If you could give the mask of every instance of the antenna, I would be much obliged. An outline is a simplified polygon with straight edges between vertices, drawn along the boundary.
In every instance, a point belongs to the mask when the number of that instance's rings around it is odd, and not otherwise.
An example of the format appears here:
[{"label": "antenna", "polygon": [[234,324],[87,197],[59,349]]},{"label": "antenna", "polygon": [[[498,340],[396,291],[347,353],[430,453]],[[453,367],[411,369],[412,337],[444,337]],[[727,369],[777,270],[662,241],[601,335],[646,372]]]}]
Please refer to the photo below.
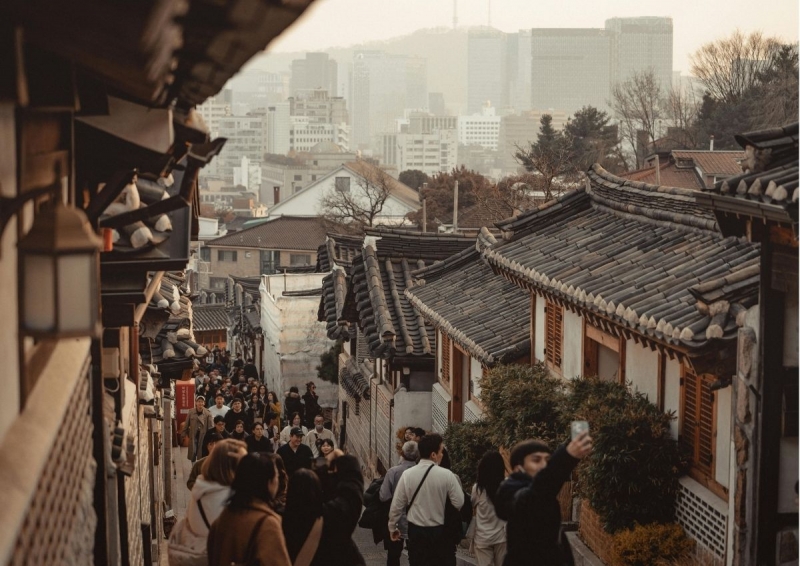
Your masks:
[{"label": "antenna", "polygon": [[457,10],[457,0],[453,0],[453,29],[457,28],[458,21]]}]

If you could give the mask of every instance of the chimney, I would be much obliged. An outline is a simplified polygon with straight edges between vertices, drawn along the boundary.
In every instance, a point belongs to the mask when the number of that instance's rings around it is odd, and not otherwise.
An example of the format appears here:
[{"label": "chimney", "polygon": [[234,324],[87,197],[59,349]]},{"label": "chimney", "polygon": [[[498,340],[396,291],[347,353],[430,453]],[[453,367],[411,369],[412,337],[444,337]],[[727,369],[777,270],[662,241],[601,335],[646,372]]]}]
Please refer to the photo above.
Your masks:
[{"label": "chimney", "polygon": [[710,137],[709,151],[714,151],[714,137],[712,134]]},{"label": "chimney", "polygon": [[280,200],[280,187],[278,186],[274,186],[273,189],[273,205],[275,205],[279,204]]}]

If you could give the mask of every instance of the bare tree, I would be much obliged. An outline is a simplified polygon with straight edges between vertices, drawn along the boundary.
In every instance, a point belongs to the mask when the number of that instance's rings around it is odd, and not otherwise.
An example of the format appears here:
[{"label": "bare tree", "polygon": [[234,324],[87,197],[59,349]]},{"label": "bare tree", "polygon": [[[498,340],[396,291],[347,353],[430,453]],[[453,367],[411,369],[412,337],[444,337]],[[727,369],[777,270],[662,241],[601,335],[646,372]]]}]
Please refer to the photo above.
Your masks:
[{"label": "bare tree", "polygon": [[750,89],[759,84],[764,76],[771,70],[780,54],[781,44],[777,39],[765,36],[757,31],[745,36],[741,31],[737,30],[729,37],[705,44],[690,57],[692,74],[702,81],[709,95],[718,101],[733,104],[740,102]]},{"label": "bare tree", "polygon": [[635,157],[637,169],[641,167],[646,156],[646,152],[642,142],[655,143],[659,123],[663,116],[662,107],[662,99],[663,95],[661,86],[652,69],[640,72],[635,72],[628,80],[616,84],[612,89],[610,105],[615,116],[619,123],[619,134],[623,141],[627,142],[632,150]]},{"label": "bare tree", "polygon": [[514,175],[503,178],[496,185],[486,185],[475,192],[476,202],[493,218],[498,220],[509,217],[519,212],[529,209],[545,200],[542,196],[542,192],[538,188],[542,182],[540,177],[531,173],[526,173],[521,175]]},{"label": "bare tree", "polygon": [[703,100],[692,86],[674,85],[666,94],[661,103],[664,116],[671,127],[667,131],[666,137],[672,146],[688,149],[696,149],[702,146],[704,141],[697,124]]},{"label": "bare tree", "polygon": [[360,170],[360,174],[356,176],[354,186],[349,183],[337,183],[334,189],[323,196],[320,202],[321,213],[325,221],[355,231],[375,226],[380,215],[387,201],[391,194],[394,181],[387,173],[377,167],[363,166]]},{"label": "bare tree", "polygon": [[797,121],[799,102],[798,91],[798,44],[786,44],[781,45],[770,69],[760,76],[762,83],[759,87],[760,92],[753,109],[754,126],[758,128],[774,127]]}]

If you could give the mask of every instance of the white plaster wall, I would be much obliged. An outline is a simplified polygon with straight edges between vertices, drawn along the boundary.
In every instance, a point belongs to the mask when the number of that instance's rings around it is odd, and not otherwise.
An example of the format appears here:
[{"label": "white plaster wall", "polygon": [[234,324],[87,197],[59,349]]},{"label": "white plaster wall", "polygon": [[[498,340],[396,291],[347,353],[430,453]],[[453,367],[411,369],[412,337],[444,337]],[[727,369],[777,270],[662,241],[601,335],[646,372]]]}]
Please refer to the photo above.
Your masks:
[{"label": "white plaster wall", "polygon": [[677,440],[679,432],[680,406],[680,388],[681,366],[677,359],[671,359],[667,358],[666,362],[664,379],[665,383],[664,388],[664,408],[665,412],[673,412],[676,418],[671,421],[670,425],[672,437]]},{"label": "white plaster wall", "polygon": [[334,344],[327,338],[325,324],[316,320],[319,303],[319,296],[298,297],[284,296],[283,291],[321,288],[323,274],[265,275],[261,284],[262,326],[264,337],[264,365],[268,381],[280,396],[292,386],[297,386],[302,396],[306,392],[305,383],[312,380],[316,383],[320,406],[336,408],[338,397],[337,385],[317,379],[316,367],[320,362],[320,355]]},{"label": "white plaster wall", "polygon": [[[3,281],[0,297],[0,311],[3,315],[0,319],[0,343],[5,345],[3,359],[3,371],[0,380],[3,392],[3,409],[0,413],[0,444],[16,418],[20,402],[19,379],[20,370],[17,345],[19,340],[18,331],[17,250],[17,222],[13,217],[0,237],[0,281]],[[13,198],[16,194],[16,152],[14,104],[0,103],[0,195]]]},{"label": "white plaster wall", "polygon": [[619,382],[619,377],[620,366],[619,359],[619,354],[615,351],[601,344],[597,344],[598,360],[598,376],[605,381]]},{"label": "white plaster wall", "polygon": [[394,400],[395,404],[393,417],[395,430],[407,426],[414,426],[423,428],[426,430],[432,430],[432,401],[430,392],[413,392],[401,390],[394,394]]},{"label": "white plaster wall", "polygon": [[715,468],[715,480],[722,485],[726,487],[730,487],[729,483],[730,479],[731,433],[731,406],[732,386],[715,391],[717,407],[716,409],[717,415],[717,426]]},{"label": "white plaster wall", "polygon": [[534,295],[535,305],[535,319],[534,323],[535,327],[534,332],[534,356],[537,361],[544,361],[545,335],[545,299]]},{"label": "white plaster wall", "polygon": [[631,382],[632,389],[637,390],[646,395],[651,403],[656,404],[658,399],[658,352],[642,346],[631,340],[627,340],[626,345],[626,380]]},{"label": "white plaster wall", "polygon": [[562,355],[562,376],[569,379],[583,375],[582,364],[583,330],[581,317],[565,309],[563,310],[563,332]]},{"label": "white plaster wall", "polygon": [[470,357],[470,374],[471,380],[473,384],[473,395],[480,398],[481,389],[480,385],[480,381],[482,377],[483,370],[482,366],[480,362],[474,358]]},{"label": "white plaster wall", "polygon": [[437,377],[441,378],[442,362],[442,335],[441,331],[437,330],[436,333],[436,373]]}]

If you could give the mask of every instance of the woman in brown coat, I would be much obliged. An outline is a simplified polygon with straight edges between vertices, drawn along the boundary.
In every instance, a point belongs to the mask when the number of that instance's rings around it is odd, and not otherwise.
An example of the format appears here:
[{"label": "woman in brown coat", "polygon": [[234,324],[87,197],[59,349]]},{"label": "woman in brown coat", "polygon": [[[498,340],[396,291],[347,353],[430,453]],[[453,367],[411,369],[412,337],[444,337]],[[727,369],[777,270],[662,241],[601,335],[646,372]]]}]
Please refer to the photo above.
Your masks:
[{"label": "woman in brown coat", "polygon": [[208,552],[209,566],[228,566],[232,563],[258,563],[262,566],[292,566],[283,536],[280,516],[269,506],[278,491],[279,478],[275,463],[264,454],[252,453],[242,458],[237,467],[232,487],[233,495],[217,520],[212,524],[208,539]]}]

